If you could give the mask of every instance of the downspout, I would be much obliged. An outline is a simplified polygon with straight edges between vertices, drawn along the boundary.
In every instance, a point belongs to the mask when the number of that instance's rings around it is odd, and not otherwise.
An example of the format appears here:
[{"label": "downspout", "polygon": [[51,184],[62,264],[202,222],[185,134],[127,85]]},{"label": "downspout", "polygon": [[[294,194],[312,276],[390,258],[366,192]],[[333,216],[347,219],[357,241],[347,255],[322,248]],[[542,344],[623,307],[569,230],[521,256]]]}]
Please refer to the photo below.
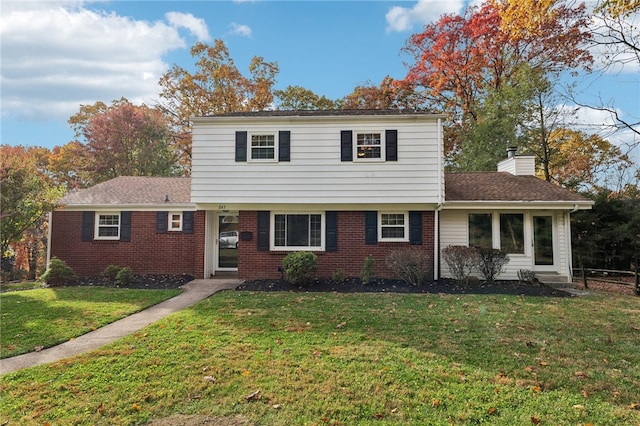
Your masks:
[{"label": "downspout", "polygon": [[47,247],[46,264],[46,268],[44,269],[49,269],[49,265],[51,258],[51,250],[52,228],[52,212],[48,212],[48,216]]},{"label": "downspout", "polygon": [[566,244],[568,253],[567,257],[568,261],[568,281],[566,282],[571,283],[573,280],[573,258],[571,234],[572,234],[571,227],[571,213],[575,213],[580,208],[576,203],[571,211],[566,213],[565,217],[566,223]]},{"label": "downspout", "polygon": [[440,246],[439,237],[439,221],[440,211],[442,207],[442,203],[439,203],[436,208],[434,214],[434,280],[440,280],[439,251]]},{"label": "downspout", "polygon": [[443,135],[442,126],[442,119],[438,117],[437,122],[438,154],[438,186],[437,195],[438,203],[434,213],[434,280],[440,280],[440,267],[439,260],[440,240],[439,242],[440,226],[440,211],[444,202],[444,194],[443,190],[444,184],[444,172],[443,168],[444,156]]}]

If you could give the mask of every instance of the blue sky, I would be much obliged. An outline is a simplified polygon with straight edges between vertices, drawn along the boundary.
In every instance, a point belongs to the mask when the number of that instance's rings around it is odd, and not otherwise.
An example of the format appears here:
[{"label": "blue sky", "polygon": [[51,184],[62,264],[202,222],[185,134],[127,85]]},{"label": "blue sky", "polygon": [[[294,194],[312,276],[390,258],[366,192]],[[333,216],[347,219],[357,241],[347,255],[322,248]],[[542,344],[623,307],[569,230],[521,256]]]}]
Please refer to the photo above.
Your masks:
[{"label": "blue sky", "polygon": [[[407,58],[401,51],[407,39],[443,14],[463,12],[465,0],[325,1],[78,1],[3,1],[0,5],[2,54],[1,75],[2,143],[13,145],[62,146],[74,138],[67,121],[82,105],[125,97],[134,102],[152,104],[159,96],[158,78],[173,64],[189,69],[194,64],[188,49],[197,41],[212,43],[216,39],[224,40],[236,65],[243,74],[248,75],[248,64],[254,55],[279,64],[276,88],[297,85],[333,99],[348,95],[355,86],[371,82],[377,85],[387,75],[397,78],[405,77]],[[640,118],[640,78],[637,66],[597,77],[582,75],[580,90],[582,100],[589,101],[600,98],[615,105],[624,116]],[[605,114],[582,110],[579,118],[594,130],[611,119]],[[631,134],[612,135],[614,142],[633,142]]]}]

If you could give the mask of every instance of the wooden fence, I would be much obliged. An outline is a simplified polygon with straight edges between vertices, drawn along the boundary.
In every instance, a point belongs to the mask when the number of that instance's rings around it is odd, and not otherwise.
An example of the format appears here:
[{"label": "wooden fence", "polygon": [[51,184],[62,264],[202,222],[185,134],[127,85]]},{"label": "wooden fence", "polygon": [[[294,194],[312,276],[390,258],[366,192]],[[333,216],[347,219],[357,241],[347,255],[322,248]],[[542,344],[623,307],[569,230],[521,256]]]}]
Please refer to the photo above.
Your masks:
[{"label": "wooden fence", "polygon": [[584,288],[589,288],[589,282],[612,284],[630,287],[634,290],[635,294],[640,296],[640,272],[637,267],[635,271],[629,271],[611,270],[587,268],[574,268],[573,277],[582,281]]}]

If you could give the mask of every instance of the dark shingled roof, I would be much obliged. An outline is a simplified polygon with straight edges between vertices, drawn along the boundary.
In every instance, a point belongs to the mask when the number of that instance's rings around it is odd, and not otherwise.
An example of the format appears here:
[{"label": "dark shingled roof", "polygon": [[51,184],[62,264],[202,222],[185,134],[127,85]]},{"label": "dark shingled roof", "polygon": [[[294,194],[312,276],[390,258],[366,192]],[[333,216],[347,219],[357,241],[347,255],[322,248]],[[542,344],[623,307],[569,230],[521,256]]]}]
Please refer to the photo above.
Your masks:
[{"label": "dark shingled roof", "polygon": [[584,202],[588,200],[582,196],[569,190],[545,181],[534,176],[516,176],[506,172],[466,172],[462,173],[445,173],[445,202],[456,201],[530,201],[553,202],[561,201],[570,202]]},{"label": "dark shingled roof", "polygon": [[[528,201],[549,202],[584,202],[589,201],[580,195],[540,179],[534,176],[515,176],[505,172],[467,172],[463,173],[445,173],[445,202],[497,201],[510,202]],[[190,204],[190,187],[191,179],[187,177],[127,177],[123,176],[98,184],[93,187],[72,192],[63,197],[60,202],[63,205],[94,205],[107,206],[129,205],[154,206],[180,204]],[[165,203],[165,196],[169,196],[169,202]]]},{"label": "dark shingled roof", "polygon": [[[66,205],[157,205],[190,204],[190,187],[191,179],[187,177],[145,177],[121,176],[85,189],[72,192],[63,197],[59,203]],[[165,199],[168,195],[169,201],[165,203]]]}]

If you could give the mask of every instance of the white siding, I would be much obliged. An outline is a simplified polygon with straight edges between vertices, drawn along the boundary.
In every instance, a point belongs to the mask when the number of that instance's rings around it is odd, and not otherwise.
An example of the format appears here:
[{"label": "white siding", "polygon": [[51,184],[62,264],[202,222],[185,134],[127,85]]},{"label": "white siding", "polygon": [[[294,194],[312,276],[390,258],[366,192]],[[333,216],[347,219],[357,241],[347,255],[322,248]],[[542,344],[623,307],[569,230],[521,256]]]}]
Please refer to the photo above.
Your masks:
[{"label": "white siding", "polygon": [[[452,245],[468,246],[468,215],[471,210],[443,210],[440,214],[440,250]],[[551,215],[547,212],[530,211],[532,212],[524,212],[524,227],[525,253],[510,255],[510,261],[505,270],[506,271],[497,278],[501,279],[514,280],[518,278],[518,271],[521,269],[534,270],[533,235],[533,215]],[[554,256],[555,264],[548,269],[561,275],[570,275],[568,270],[570,251],[569,226],[566,219],[566,213],[559,212],[551,214],[553,218]],[[494,244],[500,233],[496,228],[496,216],[503,212],[514,213],[514,210],[473,210],[473,212],[485,212],[494,214]],[[441,277],[451,278],[451,274],[441,255]],[[473,275],[480,276],[475,272]]]},{"label": "white siding", "polygon": [[508,158],[498,163],[498,167],[497,168],[498,172],[507,172],[513,175],[519,176],[528,175],[532,176],[535,175],[535,156],[516,156],[514,157]]},{"label": "white siding", "polygon": [[[382,116],[377,121],[342,120],[338,122],[311,120],[280,120],[254,122],[250,119],[218,122],[199,118],[194,125],[192,161],[192,202],[230,205],[283,203],[296,204],[398,204],[439,203],[443,181],[440,148],[440,135],[437,118],[432,117],[408,120]],[[376,162],[342,162],[340,156],[340,130],[373,131],[398,130],[398,161]],[[235,131],[274,132],[291,131],[290,162],[235,162]]]},{"label": "white siding", "polygon": [[[452,245],[457,245],[468,246],[468,229],[467,218],[468,212],[464,211],[441,211],[440,216],[440,232],[441,250]],[[441,277],[449,278],[452,276],[440,253]]]}]

